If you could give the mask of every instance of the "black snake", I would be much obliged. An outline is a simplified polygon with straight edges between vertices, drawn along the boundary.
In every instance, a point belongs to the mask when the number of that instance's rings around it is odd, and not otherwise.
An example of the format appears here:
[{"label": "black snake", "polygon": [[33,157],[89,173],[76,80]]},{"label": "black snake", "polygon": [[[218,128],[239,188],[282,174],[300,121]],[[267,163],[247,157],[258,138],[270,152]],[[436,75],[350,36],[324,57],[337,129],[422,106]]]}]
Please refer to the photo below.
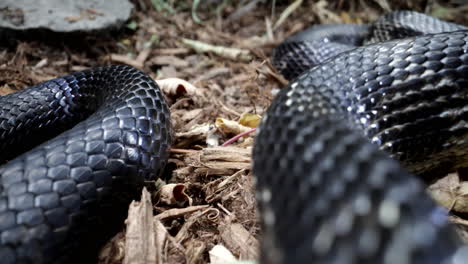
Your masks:
[{"label": "black snake", "polygon": [[[262,261],[270,263],[464,263],[468,253],[446,220],[446,213],[437,207],[424,193],[423,185],[385,153],[390,153],[412,171],[422,175],[445,172],[466,164],[467,158],[463,150],[467,144],[468,31],[458,31],[385,42],[354,49],[345,43],[330,48],[322,45],[330,54],[323,57],[337,56],[295,79],[278,96],[263,119],[254,149],[254,166],[264,230]],[[0,263],[64,263],[77,262],[102,239],[96,235],[115,220],[121,223],[130,200],[134,198],[143,182],[158,177],[165,164],[171,139],[170,116],[162,95],[154,81],[138,70],[125,66],[107,66],[58,78],[0,98],[0,162],[6,162],[0,169]],[[371,28],[360,25],[357,31],[363,35]],[[362,44],[360,39],[350,35],[352,44]],[[58,136],[36,147],[32,146],[54,135]],[[371,145],[362,132],[376,144]]]},{"label": "black snake", "polygon": [[[26,263],[87,263],[94,258],[97,247],[120,225],[125,218],[129,202],[138,197],[140,188],[145,180],[152,180],[159,176],[166,162],[171,137],[170,114],[161,92],[155,82],[148,76],[136,69],[126,66],[108,66],[73,74],[42,83],[19,92],[0,97],[0,161],[10,160],[0,168],[0,260],[1,264]],[[67,128],[71,129],[30,150],[35,144],[60,133]],[[13,155],[29,150],[29,151],[11,160]]]},{"label": "black snake", "polygon": [[[388,14],[371,25],[329,25],[315,27],[292,37],[279,46],[274,53],[274,64],[291,80],[289,85],[278,94],[262,120],[253,153],[253,168],[257,181],[257,191],[263,226],[262,263],[319,263],[336,264],[389,263],[408,264],[448,263],[455,264],[468,263],[468,251],[447,221],[447,213],[435,205],[425,192],[423,183],[407,171],[417,174],[428,180],[468,164],[468,29],[462,26],[448,23],[415,12],[403,11]],[[381,39],[405,37],[411,37],[370,44]]]}]

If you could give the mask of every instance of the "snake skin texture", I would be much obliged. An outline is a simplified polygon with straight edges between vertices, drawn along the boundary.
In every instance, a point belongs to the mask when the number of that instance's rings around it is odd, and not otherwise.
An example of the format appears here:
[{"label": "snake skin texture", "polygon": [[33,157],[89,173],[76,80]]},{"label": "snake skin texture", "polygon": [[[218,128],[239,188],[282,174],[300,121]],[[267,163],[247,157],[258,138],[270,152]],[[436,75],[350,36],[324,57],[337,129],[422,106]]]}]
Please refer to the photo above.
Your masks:
[{"label": "snake skin texture", "polygon": [[417,174],[426,180],[468,165],[468,34],[467,30],[419,36],[373,44],[349,50],[325,61],[294,79],[277,96],[263,118],[256,137],[253,153],[253,170],[257,179],[258,199],[263,227],[261,263],[294,263],[355,264],[368,263],[397,264],[467,264],[468,250],[447,220],[447,212],[435,204],[426,194],[422,180],[412,174]]},{"label": "snake skin texture", "polygon": [[347,51],[363,44],[369,33],[369,27],[366,25],[359,25],[351,24],[349,25],[317,25],[296,34],[287,39],[276,48],[273,53],[273,66],[277,69],[289,80],[293,79],[305,71],[322,62],[343,52]]},{"label": "snake skin texture", "polygon": [[[122,225],[130,201],[138,197],[144,181],[157,179],[165,166],[171,138],[170,114],[161,92],[156,84],[151,78],[135,68],[124,66],[107,66],[73,74],[45,82],[16,93],[0,97],[0,150],[2,161],[12,158],[10,154],[30,150],[5,163],[0,169],[0,260],[1,264],[26,263],[89,263],[88,257],[96,256],[97,248],[106,237],[106,233],[112,224]],[[51,137],[58,134],[58,136],[36,147],[32,145]],[[70,128],[69,122],[75,126],[61,134],[61,130]]]},{"label": "snake skin texture", "polygon": [[464,26],[443,21],[426,15],[411,11],[396,11],[385,15],[370,25],[358,25],[350,24],[342,25],[338,24],[324,25],[317,25],[296,34],[292,36],[279,45],[274,51],[273,56],[273,64],[287,80],[292,80],[307,70],[341,53],[355,48],[364,44],[368,44],[407,37],[446,32],[451,32],[459,30],[467,30],[468,28]]},{"label": "snake skin texture", "polygon": [[369,33],[364,41],[365,44],[397,39],[425,34],[434,34],[444,32],[451,32],[459,30],[464,30],[468,29],[467,27],[460,25],[444,21],[413,11],[397,11],[386,14],[370,25]]}]

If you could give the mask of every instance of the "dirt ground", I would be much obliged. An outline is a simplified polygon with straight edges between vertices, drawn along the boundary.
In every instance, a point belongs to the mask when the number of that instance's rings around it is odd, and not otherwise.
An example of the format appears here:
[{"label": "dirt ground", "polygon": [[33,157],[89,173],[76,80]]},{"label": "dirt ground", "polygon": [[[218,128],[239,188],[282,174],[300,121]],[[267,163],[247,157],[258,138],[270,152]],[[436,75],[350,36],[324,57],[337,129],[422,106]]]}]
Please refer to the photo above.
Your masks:
[{"label": "dirt ground", "polygon": [[[90,34],[61,35],[44,32],[10,39],[0,46],[0,95],[4,95],[55,77],[100,65],[127,64],[140,68],[157,80],[173,78],[161,84],[171,106],[175,140],[165,175],[172,184],[166,185],[160,182],[147,183],[150,193],[144,191],[140,202],[130,205],[126,227],[102,248],[99,263],[122,263],[125,257],[139,263],[224,263],[237,260],[253,260],[257,258],[260,229],[257,217],[252,174],[250,168],[253,130],[277,91],[288,83],[270,66],[271,50],[286,37],[313,24],[330,23],[366,23],[388,11],[399,9],[418,10],[448,20],[468,25],[467,7],[453,1],[404,1],[376,0],[264,1],[235,1],[207,0],[197,5],[191,1],[133,0],[135,10],[130,21],[120,30]],[[451,209],[458,207],[463,208],[464,184],[457,173],[429,188],[440,202]],[[451,219],[461,226],[466,224],[462,213]],[[236,141],[230,139],[242,133],[246,135]]]}]

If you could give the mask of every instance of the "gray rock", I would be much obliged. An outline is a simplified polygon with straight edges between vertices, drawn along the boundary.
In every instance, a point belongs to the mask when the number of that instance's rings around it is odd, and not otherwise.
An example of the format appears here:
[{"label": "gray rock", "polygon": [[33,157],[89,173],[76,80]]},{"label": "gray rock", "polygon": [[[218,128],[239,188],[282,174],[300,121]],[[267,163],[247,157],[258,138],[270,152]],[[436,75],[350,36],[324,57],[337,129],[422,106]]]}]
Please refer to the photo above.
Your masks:
[{"label": "gray rock", "polygon": [[0,28],[7,28],[16,30],[35,29],[41,28],[59,32],[84,31],[89,31],[105,29],[111,27],[118,27],[130,17],[133,6],[128,0],[0,0]]}]

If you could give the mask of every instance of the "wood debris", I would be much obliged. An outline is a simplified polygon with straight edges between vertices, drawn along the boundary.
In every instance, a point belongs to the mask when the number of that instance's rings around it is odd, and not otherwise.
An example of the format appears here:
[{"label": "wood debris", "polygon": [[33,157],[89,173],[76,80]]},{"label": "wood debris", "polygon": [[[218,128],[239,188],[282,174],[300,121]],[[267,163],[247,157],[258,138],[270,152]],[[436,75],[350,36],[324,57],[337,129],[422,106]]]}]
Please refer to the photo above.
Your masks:
[{"label": "wood debris", "polygon": [[159,196],[159,200],[163,203],[167,205],[177,206],[179,207],[185,205],[185,204],[192,205],[192,200],[185,192],[185,185],[183,184],[166,184],[160,188],[159,193],[158,191]]},{"label": "wood debris", "polygon": [[132,202],[129,208],[129,212],[127,222],[127,228],[125,238],[126,243],[125,246],[125,251],[124,264],[153,263],[155,263],[157,258],[155,249],[156,247],[155,243],[154,228],[152,216],[152,205],[149,192],[144,188],[142,192],[141,201],[139,202]]},{"label": "wood debris", "polygon": [[229,248],[233,251],[238,253],[239,259],[246,260],[258,259],[259,244],[256,238],[247,230],[239,223],[224,223],[219,226],[221,236],[223,241],[226,245]]},{"label": "wood debris", "polygon": [[194,40],[188,39],[182,39],[182,42],[196,51],[200,53],[205,52],[211,52],[222,57],[234,60],[247,61],[253,60],[249,50],[240,49],[213,45],[206,43]]}]

